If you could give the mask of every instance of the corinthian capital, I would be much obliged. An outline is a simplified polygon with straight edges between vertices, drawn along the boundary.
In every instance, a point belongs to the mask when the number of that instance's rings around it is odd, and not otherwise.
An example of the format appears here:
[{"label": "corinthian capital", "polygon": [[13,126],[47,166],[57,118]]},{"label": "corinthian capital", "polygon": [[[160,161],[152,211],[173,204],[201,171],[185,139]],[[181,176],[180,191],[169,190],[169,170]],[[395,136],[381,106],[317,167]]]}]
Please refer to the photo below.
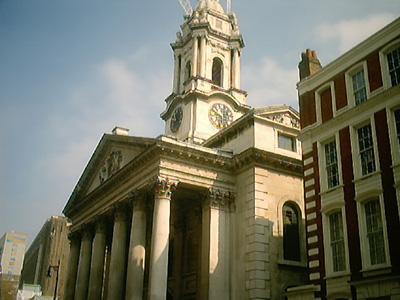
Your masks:
[{"label": "corinthian capital", "polygon": [[127,215],[127,206],[123,203],[115,203],[112,208],[114,217],[114,222],[122,222],[126,221]]},{"label": "corinthian capital", "polygon": [[171,197],[174,191],[176,190],[178,182],[170,180],[170,179],[159,176],[157,176],[151,186],[155,193],[159,195],[164,195],[168,197]]},{"label": "corinthian capital", "polygon": [[233,209],[235,208],[235,199],[233,194],[229,191],[221,191],[217,189],[209,188],[207,193],[205,194],[204,201],[204,206],[206,207],[210,207],[216,209],[220,209],[224,210]]},{"label": "corinthian capital", "polygon": [[138,190],[135,190],[131,192],[128,197],[132,204],[134,210],[145,210],[147,205],[147,196],[146,192]]}]

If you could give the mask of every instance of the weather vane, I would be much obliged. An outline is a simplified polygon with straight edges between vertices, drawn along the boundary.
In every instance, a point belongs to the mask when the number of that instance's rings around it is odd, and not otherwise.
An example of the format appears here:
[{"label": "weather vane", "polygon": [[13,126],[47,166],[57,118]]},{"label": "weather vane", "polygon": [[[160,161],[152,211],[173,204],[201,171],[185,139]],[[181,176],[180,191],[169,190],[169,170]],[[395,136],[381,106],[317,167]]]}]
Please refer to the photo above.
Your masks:
[{"label": "weather vane", "polygon": [[[188,15],[192,14],[193,10],[192,6],[190,2],[190,0],[179,0],[180,3],[183,9],[187,15]],[[231,13],[231,0],[227,0],[227,13]],[[218,2],[220,0],[214,0]]]}]

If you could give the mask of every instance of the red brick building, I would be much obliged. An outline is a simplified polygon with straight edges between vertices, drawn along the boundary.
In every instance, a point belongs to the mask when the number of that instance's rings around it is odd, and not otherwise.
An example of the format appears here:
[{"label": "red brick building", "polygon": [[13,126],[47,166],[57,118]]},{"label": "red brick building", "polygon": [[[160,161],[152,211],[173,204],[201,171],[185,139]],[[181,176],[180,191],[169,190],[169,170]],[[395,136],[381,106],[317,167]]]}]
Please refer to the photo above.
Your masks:
[{"label": "red brick building", "polygon": [[308,50],[302,54],[302,60],[299,65],[300,79],[298,85],[301,120],[301,139],[303,143],[304,185],[306,216],[307,254],[310,286],[289,288],[287,296],[291,299],[400,299],[400,224],[399,220],[400,178],[400,18],[393,22],[322,69],[315,52]]}]

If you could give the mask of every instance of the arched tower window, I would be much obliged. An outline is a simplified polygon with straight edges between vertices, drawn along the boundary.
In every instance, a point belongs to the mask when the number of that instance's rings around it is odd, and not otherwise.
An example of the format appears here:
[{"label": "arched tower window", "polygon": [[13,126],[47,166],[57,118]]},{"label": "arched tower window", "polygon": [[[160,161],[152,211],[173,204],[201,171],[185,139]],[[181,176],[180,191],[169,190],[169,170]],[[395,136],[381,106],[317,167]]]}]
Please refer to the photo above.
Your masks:
[{"label": "arched tower window", "polygon": [[223,65],[222,61],[218,58],[214,58],[212,68],[212,83],[215,85],[222,86],[222,75]]},{"label": "arched tower window", "polygon": [[193,72],[191,72],[192,66],[191,68],[191,63],[189,60],[186,65],[185,74],[185,81],[189,79],[191,77],[191,73]]},{"label": "arched tower window", "polygon": [[285,260],[300,261],[300,219],[299,208],[295,203],[291,202],[286,202],[283,207],[282,211],[283,215],[283,257]]}]

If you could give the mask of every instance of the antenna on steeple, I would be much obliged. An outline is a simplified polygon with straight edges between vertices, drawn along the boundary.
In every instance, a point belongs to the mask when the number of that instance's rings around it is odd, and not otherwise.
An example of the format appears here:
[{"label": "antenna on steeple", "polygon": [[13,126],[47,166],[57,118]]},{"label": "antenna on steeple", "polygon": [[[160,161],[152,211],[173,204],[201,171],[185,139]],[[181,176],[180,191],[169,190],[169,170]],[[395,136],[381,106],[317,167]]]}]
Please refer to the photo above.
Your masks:
[{"label": "antenna on steeple", "polygon": [[187,15],[191,15],[193,11],[190,1],[191,0],[179,0],[180,3],[182,7]]},{"label": "antenna on steeple", "polygon": [[227,12],[228,14],[231,13],[231,0],[227,0]]}]

